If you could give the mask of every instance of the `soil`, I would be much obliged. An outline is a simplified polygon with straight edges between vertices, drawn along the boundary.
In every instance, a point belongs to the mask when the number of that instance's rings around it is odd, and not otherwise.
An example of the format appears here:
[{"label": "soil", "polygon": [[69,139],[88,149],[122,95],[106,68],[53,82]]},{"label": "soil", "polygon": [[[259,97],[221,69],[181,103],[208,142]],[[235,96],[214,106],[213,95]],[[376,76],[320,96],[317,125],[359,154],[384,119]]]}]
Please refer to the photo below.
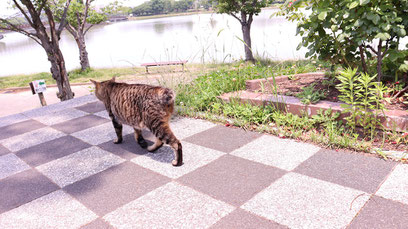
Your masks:
[{"label": "soil", "polygon": [[[325,100],[333,102],[341,102],[339,99],[340,92],[334,86],[340,82],[335,79],[330,86],[326,83],[332,80],[322,76],[310,76],[308,77],[300,77],[282,81],[276,83],[278,90],[278,94],[291,96],[295,96],[302,91],[303,88],[309,86],[313,84],[315,89],[316,90],[325,92],[326,96]],[[385,108],[388,110],[408,110],[408,105],[403,103],[402,97],[399,99],[395,99],[389,103],[384,100]],[[386,97],[391,97],[391,95],[386,95]]]}]

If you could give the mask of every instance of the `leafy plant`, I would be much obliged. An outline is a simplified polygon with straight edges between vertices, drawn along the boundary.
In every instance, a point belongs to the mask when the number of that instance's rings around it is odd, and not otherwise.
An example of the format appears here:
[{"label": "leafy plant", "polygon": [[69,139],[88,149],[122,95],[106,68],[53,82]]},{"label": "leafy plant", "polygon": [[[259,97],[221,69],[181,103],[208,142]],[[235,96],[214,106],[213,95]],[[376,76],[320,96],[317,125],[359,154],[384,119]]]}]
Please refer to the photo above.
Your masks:
[{"label": "leafy plant", "polygon": [[311,84],[311,85],[306,87],[302,89],[303,91],[297,94],[296,97],[300,98],[302,103],[306,105],[313,104],[317,103],[318,102],[322,99],[326,98],[326,96],[324,92],[320,91],[314,89],[315,84]]},{"label": "leafy plant", "polygon": [[[406,11],[408,7],[408,1],[394,0],[299,0],[295,1],[287,1],[281,8],[277,15],[285,15],[288,19],[298,21],[297,33],[302,36],[302,41],[297,48],[305,47],[309,50],[306,55],[320,59],[330,61],[334,64],[340,64],[346,67],[357,67],[368,74],[370,60],[375,60],[374,64],[377,75],[377,81],[382,81],[382,74],[383,60],[389,55],[394,55],[398,49],[399,45],[401,39],[407,36],[406,28],[408,28],[408,15]],[[307,14],[303,8],[312,12]]]},{"label": "leafy plant", "polygon": [[339,97],[340,100],[346,103],[341,105],[344,109],[343,113],[351,114],[346,118],[348,126],[350,126],[354,132],[357,124],[363,127],[363,134],[367,135],[369,130],[371,138],[373,138],[376,127],[382,127],[380,118],[379,117],[381,113],[384,113],[384,104],[382,103],[386,89],[381,82],[375,82],[374,80],[377,76],[369,76],[368,74],[362,73],[359,75],[356,74],[357,70],[348,68],[336,78],[341,82],[337,85],[337,89],[342,93]]}]

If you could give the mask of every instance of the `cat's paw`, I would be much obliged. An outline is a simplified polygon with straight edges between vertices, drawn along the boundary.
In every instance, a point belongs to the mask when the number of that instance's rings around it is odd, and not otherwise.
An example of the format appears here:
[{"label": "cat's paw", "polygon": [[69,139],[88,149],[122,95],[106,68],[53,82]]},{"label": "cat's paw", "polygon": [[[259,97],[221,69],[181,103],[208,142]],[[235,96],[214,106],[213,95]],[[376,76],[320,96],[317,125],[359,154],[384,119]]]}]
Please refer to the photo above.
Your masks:
[{"label": "cat's paw", "polygon": [[144,139],[140,140],[139,139],[138,144],[143,148],[147,148],[148,144],[147,143]]},{"label": "cat's paw", "polygon": [[119,144],[122,143],[123,139],[121,138],[120,139],[116,139],[112,142],[115,144]]}]

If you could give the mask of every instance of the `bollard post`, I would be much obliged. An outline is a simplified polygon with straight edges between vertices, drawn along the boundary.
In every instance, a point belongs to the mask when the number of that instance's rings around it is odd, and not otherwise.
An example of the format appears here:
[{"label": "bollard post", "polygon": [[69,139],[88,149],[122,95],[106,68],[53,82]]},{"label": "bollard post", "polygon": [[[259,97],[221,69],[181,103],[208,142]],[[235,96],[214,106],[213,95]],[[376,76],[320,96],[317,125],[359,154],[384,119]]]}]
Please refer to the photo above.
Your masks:
[{"label": "bollard post", "polygon": [[47,106],[47,104],[44,96],[42,92],[38,93],[38,94],[40,101],[40,102],[42,106]]}]

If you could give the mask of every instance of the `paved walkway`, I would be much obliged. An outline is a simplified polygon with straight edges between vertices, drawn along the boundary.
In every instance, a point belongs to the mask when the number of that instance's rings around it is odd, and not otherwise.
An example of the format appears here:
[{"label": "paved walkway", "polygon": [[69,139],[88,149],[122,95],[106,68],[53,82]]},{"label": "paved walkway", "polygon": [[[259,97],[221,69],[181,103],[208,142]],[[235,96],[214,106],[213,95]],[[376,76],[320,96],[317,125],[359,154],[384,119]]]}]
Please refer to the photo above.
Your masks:
[{"label": "paved walkway", "polygon": [[[408,228],[408,166],[360,154],[330,151],[315,146],[294,141],[217,125],[206,121],[175,117],[171,124],[176,136],[182,140],[184,152],[184,165],[180,167],[170,166],[173,154],[169,147],[162,147],[157,153],[149,153],[138,146],[133,139],[131,127],[124,128],[125,138],[121,145],[113,144],[114,130],[101,103],[92,96],[84,96],[69,101],[0,118],[0,228],[215,228]],[[152,138],[146,131],[147,140]]]}]

